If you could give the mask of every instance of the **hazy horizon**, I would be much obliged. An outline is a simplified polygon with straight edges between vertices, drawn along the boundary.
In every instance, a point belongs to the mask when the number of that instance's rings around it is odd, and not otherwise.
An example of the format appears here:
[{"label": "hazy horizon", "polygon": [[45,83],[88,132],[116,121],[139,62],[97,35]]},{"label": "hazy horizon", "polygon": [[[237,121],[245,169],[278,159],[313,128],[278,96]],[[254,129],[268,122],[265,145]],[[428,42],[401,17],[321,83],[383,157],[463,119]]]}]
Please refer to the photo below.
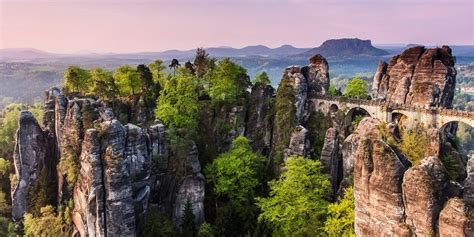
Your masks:
[{"label": "hazy horizon", "polygon": [[259,0],[255,1],[219,0],[177,0],[173,1],[153,0],[124,1],[112,0],[68,0],[64,1],[52,0],[0,0],[0,48],[32,48],[54,53],[76,53],[80,52],[109,53],[154,52],[176,49],[187,50],[199,47],[215,47],[228,46],[239,48],[251,45],[263,45],[273,48],[288,44],[301,48],[311,48],[319,46],[324,40],[338,38],[349,38],[370,39],[374,45],[400,44],[449,45],[474,45],[474,3],[470,0],[432,0],[410,1],[406,0],[388,1],[361,0],[346,2],[338,0],[327,3],[321,0]]}]

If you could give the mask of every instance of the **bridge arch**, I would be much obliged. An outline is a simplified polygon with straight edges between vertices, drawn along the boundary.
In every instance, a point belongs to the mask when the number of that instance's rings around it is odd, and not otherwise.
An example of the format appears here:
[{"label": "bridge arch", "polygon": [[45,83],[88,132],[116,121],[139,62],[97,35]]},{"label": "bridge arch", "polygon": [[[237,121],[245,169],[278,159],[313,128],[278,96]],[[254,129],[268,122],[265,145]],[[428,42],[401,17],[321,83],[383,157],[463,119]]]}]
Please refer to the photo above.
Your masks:
[{"label": "bridge arch", "polygon": [[409,121],[410,115],[405,112],[406,111],[396,110],[392,110],[391,113],[391,121],[387,121],[390,122],[392,122],[396,124],[401,128],[401,127],[405,127],[409,126]]},{"label": "bridge arch", "polygon": [[455,146],[461,153],[469,156],[474,159],[474,125],[470,124],[463,121],[453,119],[444,123],[439,129],[445,139]]},{"label": "bridge arch", "polygon": [[338,111],[339,111],[339,106],[336,104],[331,104],[329,107],[329,112],[334,113]]},{"label": "bridge arch", "polygon": [[354,107],[350,109],[349,110],[345,115],[344,121],[346,126],[349,130],[349,132],[352,132],[356,127],[363,117],[372,117],[370,113],[365,109],[361,107]]}]

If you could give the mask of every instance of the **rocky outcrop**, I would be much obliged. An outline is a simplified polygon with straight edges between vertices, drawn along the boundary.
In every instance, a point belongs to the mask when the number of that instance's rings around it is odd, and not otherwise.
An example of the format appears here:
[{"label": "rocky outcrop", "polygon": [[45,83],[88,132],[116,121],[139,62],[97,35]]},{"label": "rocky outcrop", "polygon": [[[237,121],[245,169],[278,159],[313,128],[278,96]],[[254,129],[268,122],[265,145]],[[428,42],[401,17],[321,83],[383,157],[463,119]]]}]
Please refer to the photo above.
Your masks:
[{"label": "rocky outcrop", "polygon": [[304,157],[308,155],[310,143],[309,145],[308,132],[308,130],[302,126],[297,126],[291,135],[290,143],[286,153],[285,154],[285,159],[291,156],[302,156]]},{"label": "rocky outcrop", "polygon": [[352,139],[358,140],[354,155],[354,184],[355,206],[355,231],[357,236],[409,236],[410,232],[404,222],[404,210],[402,194],[402,181],[404,172],[407,168],[403,164],[397,155],[381,138],[378,121],[372,118],[364,118],[360,123],[354,134]]},{"label": "rocky outcrop", "polygon": [[451,107],[454,94],[456,71],[454,65],[454,58],[450,49],[447,45],[440,48],[435,48],[427,49],[422,46],[406,49],[401,55],[394,56],[389,64],[381,62],[375,75],[372,91],[375,99],[388,101],[396,103],[424,106],[430,105],[435,106]]},{"label": "rocky outcrop", "polygon": [[326,59],[320,55],[315,55],[310,58],[310,65],[302,67],[294,65],[286,68],[282,79],[289,81],[294,90],[296,113],[295,113],[297,124],[302,124],[309,115],[310,111],[306,107],[307,100],[320,95],[325,95],[329,88],[329,68]]},{"label": "rocky outcrop", "polygon": [[469,159],[467,163],[467,176],[465,180],[464,181],[464,187],[463,198],[467,205],[474,209],[474,159]]},{"label": "rocky outcrop", "polygon": [[12,214],[13,220],[18,221],[23,218],[24,213],[28,210],[28,206],[31,200],[31,193],[34,186],[38,185],[40,176],[42,171],[47,169],[46,164],[46,153],[47,147],[44,146],[46,145],[45,136],[41,128],[31,112],[27,111],[22,111],[20,115],[19,124],[19,128],[16,135],[16,145],[14,155],[15,176],[16,182],[12,183]]},{"label": "rocky outcrop", "polygon": [[269,152],[272,141],[271,142],[272,132],[272,128],[271,105],[275,91],[272,86],[258,83],[253,86],[250,95],[249,104],[247,112],[246,136],[252,141],[252,147],[256,150],[266,154]]},{"label": "rocky outcrop", "polygon": [[352,134],[346,138],[342,144],[341,152],[342,154],[341,166],[342,172],[341,182],[338,188],[337,194],[340,196],[346,188],[353,185],[353,177],[355,153],[358,144],[358,140],[354,139],[354,135]]},{"label": "rocky outcrop", "polygon": [[106,229],[105,204],[105,194],[103,180],[103,166],[101,156],[101,144],[98,131],[94,129],[88,129],[85,134],[80,161],[81,168],[79,176],[74,189],[73,200],[74,198],[74,209],[72,217],[76,229],[80,236],[105,236]]},{"label": "rocky outcrop", "polygon": [[406,221],[413,233],[419,236],[424,236],[431,235],[436,232],[436,226],[439,214],[447,197],[446,191],[449,185],[449,181],[447,173],[440,159],[436,157],[427,157],[422,160],[420,164],[408,169],[405,174],[403,180],[403,192],[406,217]]},{"label": "rocky outcrop", "polygon": [[324,172],[329,174],[332,190],[332,194],[336,193],[338,188],[340,175],[339,174],[339,170],[341,163],[341,157],[339,151],[339,142],[338,133],[336,128],[329,128],[326,133],[325,139],[320,158],[321,164],[322,162]]},{"label": "rocky outcrop", "polygon": [[198,157],[198,153],[197,148],[194,143],[190,152],[185,162],[187,174],[179,187],[174,205],[173,220],[176,226],[180,226],[182,216],[183,212],[185,206],[188,201],[192,204],[193,212],[195,216],[195,223],[200,224],[204,222],[204,208],[205,186],[205,179],[201,172],[201,168]]},{"label": "rocky outcrop", "polygon": [[313,98],[319,95],[323,95],[328,93],[329,87],[329,68],[327,60],[322,56],[320,54],[316,54],[309,59],[309,66],[303,67],[301,71],[307,80],[308,86],[308,98]]},{"label": "rocky outcrop", "polygon": [[462,236],[474,236],[474,229],[472,225],[473,220],[468,208],[466,206],[462,199],[456,198],[451,198],[446,204],[441,212],[439,216],[439,236],[453,237]]}]

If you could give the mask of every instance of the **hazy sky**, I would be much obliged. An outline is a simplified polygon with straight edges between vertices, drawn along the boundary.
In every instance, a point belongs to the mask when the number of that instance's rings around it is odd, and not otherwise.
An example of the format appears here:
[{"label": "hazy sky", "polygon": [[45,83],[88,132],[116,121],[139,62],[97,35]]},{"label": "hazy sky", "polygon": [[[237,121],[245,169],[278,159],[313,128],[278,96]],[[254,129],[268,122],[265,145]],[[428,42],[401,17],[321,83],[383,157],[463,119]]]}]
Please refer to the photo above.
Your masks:
[{"label": "hazy sky", "polygon": [[84,50],[98,52],[122,52],[155,51],[170,49],[187,49],[212,46],[230,46],[237,47],[260,44],[276,47],[286,43],[301,47],[315,47],[329,38],[357,37],[363,39],[370,39],[375,43],[421,43],[431,45],[454,44],[474,44],[474,0],[269,0],[81,0],[0,0],[0,48],[31,47],[53,52],[76,52]]}]

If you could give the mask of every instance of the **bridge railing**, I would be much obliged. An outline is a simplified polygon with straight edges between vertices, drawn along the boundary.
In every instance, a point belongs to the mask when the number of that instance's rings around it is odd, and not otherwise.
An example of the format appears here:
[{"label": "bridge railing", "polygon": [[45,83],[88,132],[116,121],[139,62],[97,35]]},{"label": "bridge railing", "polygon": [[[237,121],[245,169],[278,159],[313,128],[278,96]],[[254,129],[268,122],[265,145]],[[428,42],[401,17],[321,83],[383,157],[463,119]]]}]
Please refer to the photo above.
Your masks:
[{"label": "bridge railing", "polygon": [[324,95],[320,95],[314,98],[316,99],[330,101],[341,103],[348,103],[369,106],[375,106],[389,108],[393,110],[401,110],[434,114],[466,118],[470,119],[474,119],[474,112],[460,110],[454,109],[449,109],[442,107],[435,107],[423,106],[411,105],[389,102],[377,100],[372,100],[356,99],[337,96]]}]

